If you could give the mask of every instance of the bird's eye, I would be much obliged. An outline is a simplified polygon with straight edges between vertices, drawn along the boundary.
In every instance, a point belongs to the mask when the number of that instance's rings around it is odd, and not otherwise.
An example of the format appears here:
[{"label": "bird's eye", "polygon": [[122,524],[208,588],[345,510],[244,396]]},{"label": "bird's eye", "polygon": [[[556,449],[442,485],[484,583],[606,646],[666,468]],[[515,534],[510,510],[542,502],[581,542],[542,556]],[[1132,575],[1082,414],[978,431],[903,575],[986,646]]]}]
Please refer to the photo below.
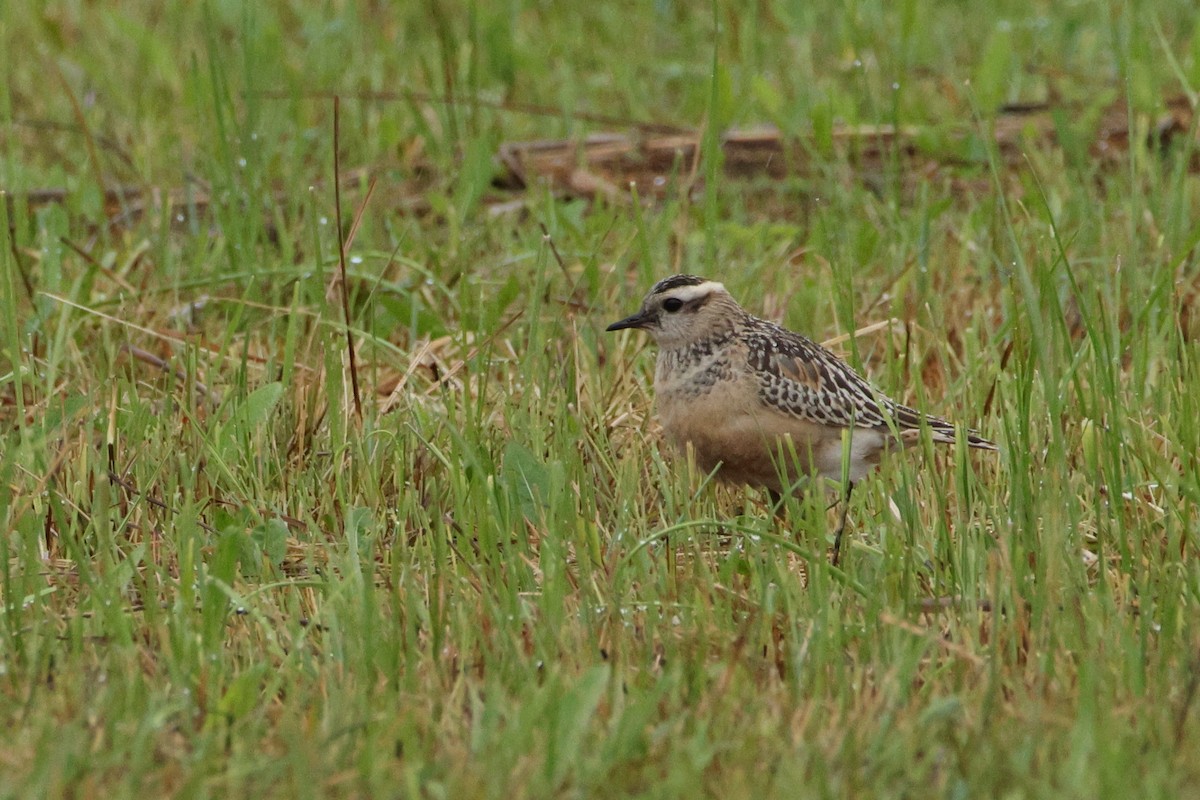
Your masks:
[{"label": "bird's eye", "polygon": [[673,313],[679,311],[683,305],[683,301],[678,298],[671,297],[663,301],[662,308],[669,313]]}]

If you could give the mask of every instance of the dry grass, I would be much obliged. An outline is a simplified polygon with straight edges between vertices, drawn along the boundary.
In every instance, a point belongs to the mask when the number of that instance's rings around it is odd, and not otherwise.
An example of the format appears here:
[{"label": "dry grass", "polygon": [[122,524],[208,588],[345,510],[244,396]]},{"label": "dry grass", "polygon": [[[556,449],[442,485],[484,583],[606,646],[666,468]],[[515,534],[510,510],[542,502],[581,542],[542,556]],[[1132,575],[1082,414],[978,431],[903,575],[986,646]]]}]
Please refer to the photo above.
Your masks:
[{"label": "dry grass", "polygon": [[[922,2],[901,7],[716,9],[721,30],[714,78],[712,16],[669,5],[616,4],[569,14],[538,6],[311,10],[301,4],[49,8],[5,26],[3,291],[0,295],[0,520],[0,704],[2,796],[681,796],[1186,796],[1196,788],[1200,492],[1195,317],[1198,196],[1192,114],[1164,100],[1199,84],[1192,9],[1166,3],[1146,25],[1120,9],[964,7]],[[664,452],[650,402],[650,356],[639,337],[604,334],[656,278],[677,270],[718,275],[747,306],[831,343],[896,397],[980,427],[1004,447],[995,457],[923,446],[887,462],[852,505],[853,536],[841,571],[823,557],[830,521],[814,495],[781,531],[754,495],[715,486]],[[514,183],[511,142],[584,138],[602,118],[645,131],[773,124],[800,147],[804,168],[750,170],[731,148],[724,173],[704,137],[678,162],[557,160],[545,185],[526,159]],[[916,131],[875,150],[841,146],[838,131]],[[1040,126],[1011,133],[1004,105],[1044,103]],[[336,176],[329,91],[377,99],[342,102]]]}]

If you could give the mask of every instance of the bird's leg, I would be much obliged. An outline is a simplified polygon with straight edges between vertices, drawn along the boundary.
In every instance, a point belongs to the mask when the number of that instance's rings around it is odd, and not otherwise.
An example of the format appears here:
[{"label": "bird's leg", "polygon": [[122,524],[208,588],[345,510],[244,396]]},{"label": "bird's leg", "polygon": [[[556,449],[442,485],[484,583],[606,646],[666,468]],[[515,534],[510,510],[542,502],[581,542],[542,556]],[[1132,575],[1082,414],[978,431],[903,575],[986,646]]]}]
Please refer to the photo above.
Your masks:
[{"label": "bird's leg", "polygon": [[845,493],[842,499],[842,508],[840,516],[840,521],[835,533],[833,546],[832,565],[836,567],[840,565],[840,551],[842,538],[847,522],[850,498],[854,485],[853,481],[847,481]]},{"label": "bird's leg", "polygon": [[[767,488],[767,491],[776,524],[782,528],[788,520],[788,516],[787,507],[782,493],[771,488]],[[802,528],[794,528],[792,534],[798,545],[802,543]]]}]

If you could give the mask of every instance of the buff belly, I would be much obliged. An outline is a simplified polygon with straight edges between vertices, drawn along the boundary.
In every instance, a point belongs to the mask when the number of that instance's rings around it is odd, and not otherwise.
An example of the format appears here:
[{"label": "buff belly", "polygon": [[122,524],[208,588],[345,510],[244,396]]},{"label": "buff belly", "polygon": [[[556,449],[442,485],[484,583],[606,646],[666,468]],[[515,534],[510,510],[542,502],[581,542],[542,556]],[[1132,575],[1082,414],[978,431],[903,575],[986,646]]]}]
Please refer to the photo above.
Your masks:
[{"label": "buff belly", "polygon": [[[738,381],[717,385],[704,394],[680,397],[668,387],[658,391],[660,417],[668,440],[682,451],[692,450],[698,467],[707,472],[719,469],[716,474],[721,480],[760,487],[783,493],[810,477],[818,474],[836,480],[842,478],[843,429],[828,427],[796,418],[763,405],[755,392],[747,391]],[[855,429],[850,446],[850,480],[858,481],[876,466],[890,439],[877,430]]]}]

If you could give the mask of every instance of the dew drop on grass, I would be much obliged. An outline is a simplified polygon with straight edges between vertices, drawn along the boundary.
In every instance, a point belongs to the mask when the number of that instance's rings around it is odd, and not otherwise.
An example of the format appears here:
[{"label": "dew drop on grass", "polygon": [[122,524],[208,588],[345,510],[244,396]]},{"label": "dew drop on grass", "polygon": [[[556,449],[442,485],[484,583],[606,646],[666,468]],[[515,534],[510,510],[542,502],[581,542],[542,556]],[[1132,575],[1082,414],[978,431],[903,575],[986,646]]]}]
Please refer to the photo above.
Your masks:
[{"label": "dew drop on grass", "polygon": [[893,91],[897,91],[900,89],[900,85],[898,82],[894,82],[890,85]]},{"label": "dew drop on grass", "polygon": [[244,170],[247,166],[247,160],[243,157],[238,158],[238,166]]},{"label": "dew drop on grass", "polygon": [[324,216],[319,217],[319,224],[323,226],[329,225],[328,224],[328,218]]},{"label": "dew drop on grass", "polygon": [[358,265],[363,263],[363,257],[356,255],[350,257],[350,263]]}]

